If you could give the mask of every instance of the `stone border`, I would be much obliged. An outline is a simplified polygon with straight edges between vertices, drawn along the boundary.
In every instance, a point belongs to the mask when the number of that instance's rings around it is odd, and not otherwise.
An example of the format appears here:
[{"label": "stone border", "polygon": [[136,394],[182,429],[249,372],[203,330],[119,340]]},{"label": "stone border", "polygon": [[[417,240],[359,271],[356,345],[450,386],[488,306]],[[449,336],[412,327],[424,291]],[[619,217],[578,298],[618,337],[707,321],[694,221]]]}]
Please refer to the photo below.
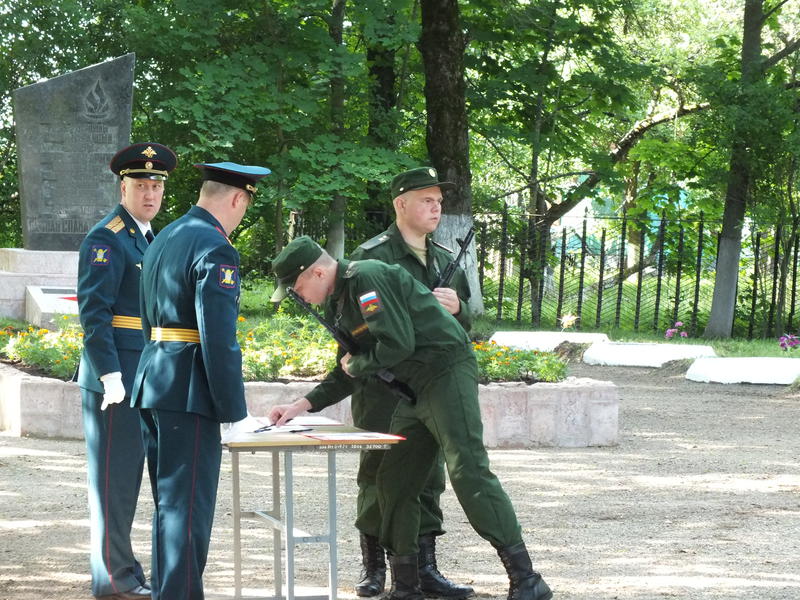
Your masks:
[{"label": "stone border", "polygon": [[[619,402],[618,391],[614,383],[584,378],[569,378],[563,382],[528,385],[517,383],[480,385],[480,403],[483,421],[483,439],[488,448],[524,448],[541,446],[574,447],[615,445],[618,440],[618,420]],[[0,364],[0,430],[14,436],[29,435],[79,439],[83,438],[79,387],[75,383],[28,375],[8,365]],[[254,382],[245,384],[248,407],[253,416],[265,415],[271,405],[292,400],[305,394],[314,386],[314,382],[274,383]],[[343,422],[351,422],[350,405],[348,400],[323,410],[321,414]]]}]

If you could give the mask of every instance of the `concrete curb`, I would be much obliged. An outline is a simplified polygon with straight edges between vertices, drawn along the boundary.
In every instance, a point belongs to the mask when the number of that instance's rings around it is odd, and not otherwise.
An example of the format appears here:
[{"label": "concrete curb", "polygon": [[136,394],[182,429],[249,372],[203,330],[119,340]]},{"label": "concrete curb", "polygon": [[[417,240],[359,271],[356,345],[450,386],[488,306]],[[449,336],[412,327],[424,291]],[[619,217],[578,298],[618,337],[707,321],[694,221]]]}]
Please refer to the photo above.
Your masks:
[{"label": "concrete curb", "polygon": [[[563,382],[528,385],[521,383],[480,385],[479,398],[483,421],[483,439],[488,448],[522,448],[542,446],[573,447],[616,445],[618,438],[618,417],[619,401],[618,390],[613,383],[584,378],[569,378]],[[28,375],[8,365],[0,364],[0,430],[11,436],[38,436],[83,439],[80,389],[75,383]],[[289,402],[302,396],[315,386],[315,382],[272,383],[254,382],[245,384],[248,407],[253,416],[264,416],[272,405]],[[349,399],[323,410],[321,414],[343,422],[351,422]]]}]

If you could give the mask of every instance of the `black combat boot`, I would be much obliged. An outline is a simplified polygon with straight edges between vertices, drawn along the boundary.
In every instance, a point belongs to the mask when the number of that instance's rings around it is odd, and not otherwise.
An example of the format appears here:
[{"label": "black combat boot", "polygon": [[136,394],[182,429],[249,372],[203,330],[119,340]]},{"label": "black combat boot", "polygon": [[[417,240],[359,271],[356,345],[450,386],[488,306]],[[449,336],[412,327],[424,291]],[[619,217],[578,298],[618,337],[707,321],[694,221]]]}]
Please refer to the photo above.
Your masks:
[{"label": "black combat boot", "polygon": [[376,537],[361,533],[360,537],[360,541],[362,556],[362,569],[360,582],[355,586],[356,594],[360,597],[372,597],[380,595],[384,591],[386,575],[386,566],[384,549],[380,545]]},{"label": "black combat boot", "polygon": [[538,572],[533,571],[530,557],[524,543],[520,542],[514,546],[496,547],[497,551],[508,574],[510,585],[507,600],[550,600],[554,594]]},{"label": "black combat boot", "polygon": [[390,591],[382,600],[424,600],[424,596],[421,591],[419,585],[419,581],[417,555],[397,555],[389,554],[389,560],[391,568],[392,584]]},{"label": "black combat boot", "polygon": [[418,557],[420,589],[426,597],[431,597],[445,598],[451,600],[460,600],[474,596],[474,589],[469,586],[455,584],[442,575],[437,567],[434,535],[429,534],[418,537],[419,553]]}]

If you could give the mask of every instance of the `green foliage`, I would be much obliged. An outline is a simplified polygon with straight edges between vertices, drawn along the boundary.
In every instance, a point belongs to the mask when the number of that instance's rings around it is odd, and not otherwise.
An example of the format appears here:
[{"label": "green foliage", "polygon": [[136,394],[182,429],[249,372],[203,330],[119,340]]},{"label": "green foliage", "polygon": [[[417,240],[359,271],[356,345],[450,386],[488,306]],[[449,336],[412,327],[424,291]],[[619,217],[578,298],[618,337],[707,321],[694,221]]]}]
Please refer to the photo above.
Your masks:
[{"label": "green foliage", "polygon": [[[244,381],[270,381],[296,379],[320,379],[336,365],[337,346],[326,330],[312,319],[286,311],[281,307],[269,317],[239,317],[237,324],[237,339],[241,347],[243,360],[242,372]],[[78,324],[66,317],[61,331],[48,331],[10,320],[0,320],[0,353],[11,359],[35,368],[52,377],[67,380],[73,376],[80,359],[83,334]],[[550,353],[522,352],[479,343],[474,345],[482,381],[523,381],[530,383],[537,381],[559,381],[565,377],[567,367]]]},{"label": "green foliage", "polygon": [[272,381],[282,378],[304,379],[309,378],[319,378],[335,366],[336,344],[323,328],[314,322],[278,310],[271,318],[262,320],[239,318],[238,334],[243,356],[243,376],[246,381]]},{"label": "green foliage", "polygon": [[482,383],[497,382],[522,381],[529,384],[539,382],[555,382],[563,380],[566,376],[567,368],[566,363],[553,353],[527,350],[519,350],[499,345],[494,342],[477,342],[472,345],[477,360]]}]

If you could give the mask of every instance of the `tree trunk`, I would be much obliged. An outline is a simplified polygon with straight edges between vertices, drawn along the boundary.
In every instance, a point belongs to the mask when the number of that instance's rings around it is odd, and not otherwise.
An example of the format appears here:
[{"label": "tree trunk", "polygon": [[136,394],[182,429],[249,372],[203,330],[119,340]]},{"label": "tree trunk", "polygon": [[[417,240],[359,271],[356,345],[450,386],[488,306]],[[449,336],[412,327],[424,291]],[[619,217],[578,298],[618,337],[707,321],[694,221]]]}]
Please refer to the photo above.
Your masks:
[{"label": "tree trunk", "polygon": [[[742,134],[734,130],[734,140],[731,155],[716,273],[712,304],[709,320],[703,335],[707,338],[729,338],[732,333],[741,246],[741,234],[750,183],[750,157],[747,148],[747,141]],[[745,0],[741,69],[741,81],[742,95],[746,100],[748,91],[760,78],[762,73],[761,60],[761,29],[763,25],[763,0]]]},{"label": "tree trunk", "polygon": [[[376,43],[367,48],[366,56],[369,74],[369,109],[368,138],[375,146],[394,150],[397,145],[397,133],[393,113],[397,100],[395,63],[397,50]],[[366,219],[375,223],[379,229],[385,229],[391,221],[393,216],[387,188],[384,181],[368,181],[366,191],[369,199],[366,208]],[[389,17],[389,23],[395,19]]]},{"label": "tree trunk", "polygon": [[[446,193],[443,217],[434,237],[448,247],[455,248],[457,238],[463,238],[473,221],[472,212],[471,175],[469,161],[468,123],[466,110],[463,54],[466,44],[461,26],[457,0],[421,0],[422,33],[418,46],[424,62],[427,117],[426,141],[429,157],[441,180],[455,182],[456,190]],[[467,273],[471,291],[470,307],[478,314],[484,311],[478,279],[475,245],[471,244],[464,266]]]},{"label": "tree trunk", "polygon": [[[344,227],[344,218],[346,207],[346,198],[337,192],[332,199],[328,229],[326,249],[329,254],[335,258],[342,258],[344,254],[344,244],[345,240]],[[344,129],[345,80],[341,72],[341,64],[337,64],[335,71],[330,80],[331,131],[337,136],[344,137]],[[337,55],[341,51],[343,40],[343,28],[346,0],[333,0],[331,15],[328,21],[329,34],[334,44],[334,51]]]}]

